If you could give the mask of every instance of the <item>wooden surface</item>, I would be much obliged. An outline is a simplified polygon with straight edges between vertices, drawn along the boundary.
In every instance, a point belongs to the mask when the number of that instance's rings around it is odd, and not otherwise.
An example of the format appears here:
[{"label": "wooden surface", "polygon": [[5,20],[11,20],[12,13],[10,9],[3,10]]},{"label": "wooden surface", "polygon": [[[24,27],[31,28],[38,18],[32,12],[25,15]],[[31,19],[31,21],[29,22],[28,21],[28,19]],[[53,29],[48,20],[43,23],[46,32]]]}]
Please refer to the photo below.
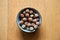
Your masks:
[{"label": "wooden surface", "polygon": [[7,19],[8,21],[7,16],[8,16],[7,11],[8,13],[7,8],[7,0],[0,0],[0,40],[7,40],[7,24],[8,26],[7,22],[8,24]]},{"label": "wooden surface", "polygon": [[[0,2],[1,2],[0,6],[1,4],[0,11],[1,9],[0,14],[0,21],[1,19],[0,24],[0,40],[60,40],[60,0],[9,0],[5,1],[1,0]],[[22,32],[18,27],[16,23],[16,17],[18,13],[21,9],[22,9],[26,7],[31,7],[36,9],[41,13],[42,19],[42,24],[40,28],[35,32],[30,34]],[[8,2],[7,3],[7,1],[8,1]],[[6,4],[5,5],[5,3],[6,3]],[[8,4],[8,5],[7,6],[7,4]],[[8,10],[7,11],[7,9],[8,9]],[[7,15],[8,15],[8,16],[7,17]]]},{"label": "wooden surface", "polygon": [[[60,0],[9,0],[9,12],[8,25],[8,40],[60,40]],[[25,8],[26,7],[31,7],[36,9],[41,13],[42,19],[42,24],[39,30],[38,30],[34,33],[29,34],[21,32],[21,29],[20,31],[16,23],[16,17],[18,13],[21,9]]]}]

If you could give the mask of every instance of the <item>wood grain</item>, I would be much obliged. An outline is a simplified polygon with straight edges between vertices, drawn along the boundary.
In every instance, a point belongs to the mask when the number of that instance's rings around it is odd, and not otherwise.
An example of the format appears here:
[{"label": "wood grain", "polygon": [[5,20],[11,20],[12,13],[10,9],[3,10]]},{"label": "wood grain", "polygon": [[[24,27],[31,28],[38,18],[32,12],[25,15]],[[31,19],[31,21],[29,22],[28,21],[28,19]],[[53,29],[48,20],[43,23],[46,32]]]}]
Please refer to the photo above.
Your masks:
[{"label": "wood grain", "polygon": [[[37,0],[39,1],[35,0],[9,0],[9,12],[8,25],[8,40],[60,40],[60,10],[59,12],[60,8],[60,4],[59,6],[60,3],[60,0]],[[21,29],[20,31],[16,23],[16,17],[18,13],[21,9],[25,8],[26,7],[31,7],[36,9],[41,13],[42,19],[42,24],[40,28],[34,33],[29,34],[27,33],[21,32]]]},{"label": "wood grain", "polygon": [[8,26],[7,22],[8,18],[7,20],[7,14],[8,16],[7,11],[8,13],[7,8],[7,0],[0,0],[0,40],[7,40],[7,24]]}]

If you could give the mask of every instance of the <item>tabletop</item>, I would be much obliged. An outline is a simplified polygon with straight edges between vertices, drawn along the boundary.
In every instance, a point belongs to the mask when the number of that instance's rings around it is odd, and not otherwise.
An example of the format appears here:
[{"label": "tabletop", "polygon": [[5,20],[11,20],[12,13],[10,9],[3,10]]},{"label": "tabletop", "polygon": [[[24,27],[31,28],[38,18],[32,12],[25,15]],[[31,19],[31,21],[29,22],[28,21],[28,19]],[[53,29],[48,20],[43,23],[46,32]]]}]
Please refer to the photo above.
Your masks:
[{"label": "tabletop", "polygon": [[[3,21],[4,18],[7,19],[7,21],[6,20],[0,24],[2,24],[5,25],[6,27],[4,27],[1,25],[1,27],[0,30],[2,30],[2,31],[1,31],[2,33],[1,34],[3,35],[4,34],[5,36],[1,36],[1,40],[4,38],[6,38],[7,37],[7,39],[6,40],[60,40],[60,0],[8,0],[6,7],[7,6],[7,13],[5,14],[6,16],[5,18],[4,15],[2,14],[3,16],[2,17],[3,17],[3,19],[1,18],[1,21]],[[36,32],[33,33],[25,33],[25,32],[23,32],[18,27],[16,22],[16,17],[17,17],[18,12],[22,9],[27,7],[31,7],[34,8],[39,11],[42,17],[42,23],[40,27],[38,30],[36,30]],[[4,28],[5,31],[4,32],[2,28]],[[6,23],[6,24],[3,23]],[[3,8],[1,7],[1,8]],[[6,29],[8,29],[6,30]],[[6,33],[4,34],[4,33]],[[7,22],[7,23],[6,23]],[[7,26],[6,25],[7,25]],[[2,31],[3,31],[3,32]],[[3,33],[3,34],[2,33]],[[6,35],[5,34],[6,34]]]}]

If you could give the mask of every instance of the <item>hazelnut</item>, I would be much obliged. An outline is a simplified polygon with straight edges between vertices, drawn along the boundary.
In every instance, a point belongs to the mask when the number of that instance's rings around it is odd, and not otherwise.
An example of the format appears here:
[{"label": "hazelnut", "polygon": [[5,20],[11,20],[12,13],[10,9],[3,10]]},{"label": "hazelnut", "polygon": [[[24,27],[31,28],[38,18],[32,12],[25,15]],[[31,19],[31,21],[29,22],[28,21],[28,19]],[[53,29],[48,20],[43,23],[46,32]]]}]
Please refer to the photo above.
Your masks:
[{"label": "hazelnut", "polygon": [[32,24],[28,23],[28,27],[29,26]]},{"label": "hazelnut", "polygon": [[27,29],[28,30],[29,30],[28,26]]},{"label": "hazelnut", "polygon": [[32,12],[34,11],[30,10],[30,14],[34,13]]},{"label": "hazelnut", "polygon": [[28,17],[29,17],[29,14],[27,12],[25,16]]},{"label": "hazelnut", "polygon": [[36,25],[34,25],[35,30],[38,26]]},{"label": "hazelnut", "polygon": [[28,20],[30,21],[34,20],[33,19],[29,17]]},{"label": "hazelnut", "polygon": [[36,22],[37,20],[38,19],[33,19],[33,22]]},{"label": "hazelnut", "polygon": [[27,23],[29,22],[25,22],[25,25],[29,24]]},{"label": "hazelnut", "polygon": [[19,21],[20,24],[24,24],[23,23],[22,19],[21,21]]},{"label": "hazelnut", "polygon": [[36,22],[37,25],[39,25],[39,22]]},{"label": "hazelnut", "polygon": [[24,17],[24,14],[20,14],[21,17]]},{"label": "hazelnut", "polygon": [[26,12],[29,12],[29,9],[26,9]]},{"label": "hazelnut", "polygon": [[38,17],[40,15],[36,14],[35,13],[35,17]]},{"label": "hazelnut", "polygon": [[31,26],[34,26],[35,24],[36,23],[31,23]]},{"label": "hazelnut", "polygon": [[26,21],[27,19],[28,18],[23,18],[23,21]]},{"label": "hazelnut", "polygon": [[25,14],[27,12],[24,11],[23,13]]},{"label": "hazelnut", "polygon": [[35,15],[30,15],[30,17],[33,17]]},{"label": "hazelnut", "polygon": [[33,30],[35,28],[31,27],[30,26],[30,30]]},{"label": "hazelnut", "polygon": [[26,26],[27,25],[22,25],[22,28],[25,28]]}]

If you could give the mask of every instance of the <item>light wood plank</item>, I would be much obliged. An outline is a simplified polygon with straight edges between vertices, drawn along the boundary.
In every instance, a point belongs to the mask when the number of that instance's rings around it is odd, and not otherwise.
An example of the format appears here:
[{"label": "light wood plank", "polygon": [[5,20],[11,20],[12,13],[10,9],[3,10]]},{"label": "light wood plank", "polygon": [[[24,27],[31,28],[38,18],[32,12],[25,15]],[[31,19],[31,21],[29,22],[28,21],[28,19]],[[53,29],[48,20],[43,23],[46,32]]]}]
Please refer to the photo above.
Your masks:
[{"label": "light wood plank", "polygon": [[7,19],[8,15],[7,11],[8,13],[7,8],[7,0],[0,0],[0,40],[7,40],[7,24],[8,26],[7,21],[8,23]]}]

